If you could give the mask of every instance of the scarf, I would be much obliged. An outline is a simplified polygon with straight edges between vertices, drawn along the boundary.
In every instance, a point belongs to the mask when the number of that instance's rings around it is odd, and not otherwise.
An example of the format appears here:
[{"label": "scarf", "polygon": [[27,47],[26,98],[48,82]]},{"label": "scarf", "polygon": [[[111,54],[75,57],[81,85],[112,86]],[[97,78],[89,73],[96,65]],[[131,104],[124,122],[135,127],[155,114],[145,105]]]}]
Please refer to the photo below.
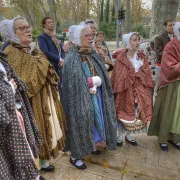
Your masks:
[{"label": "scarf", "polygon": [[[71,156],[80,159],[88,154],[90,154],[93,149],[94,135],[94,126],[95,122],[94,105],[92,102],[92,97],[89,92],[89,88],[86,75],[87,71],[85,71],[87,66],[82,66],[89,63],[87,57],[90,59],[90,64],[92,63],[96,75],[100,77],[102,81],[101,90],[102,88],[103,110],[104,120],[106,132],[106,139],[107,145],[109,149],[115,149],[117,144],[116,137],[116,131],[117,123],[115,113],[114,98],[111,85],[108,74],[102,61],[95,51],[91,49],[87,48],[79,48],[73,45],[69,50],[66,56],[62,72],[63,79],[64,78],[62,83],[63,97],[62,99],[67,119],[67,133],[66,145],[64,151],[71,151]],[[92,74],[91,67],[90,65],[90,70]],[[81,53],[83,58],[81,60]],[[81,63],[86,61],[88,63]]]},{"label": "scarf", "polygon": [[56,36],[56,32],[54,31],[49,31],[48,29],[44,28],[44,32],[49,36],[50,36],[55,45],[58,50],[59,54],[61,54],[61,50],[60,46],[58,42],[58,40]]}]

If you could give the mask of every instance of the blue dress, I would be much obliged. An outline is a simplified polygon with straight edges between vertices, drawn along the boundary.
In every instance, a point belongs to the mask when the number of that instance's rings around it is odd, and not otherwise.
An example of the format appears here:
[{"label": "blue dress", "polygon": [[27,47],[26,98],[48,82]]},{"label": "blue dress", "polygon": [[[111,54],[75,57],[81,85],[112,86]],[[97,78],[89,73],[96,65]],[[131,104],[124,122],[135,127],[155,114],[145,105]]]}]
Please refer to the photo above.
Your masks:
[{"label": "blue dress", "polygon": [[[97,143],[105,142],[106,140],[106,135],[104,123],[103,109],[102,104],[102,91],[101,87],[98,87],[97,90],[97,94],[92,94],[91,96],[94,109],[94,142]],[[83,66],[83,69],[85,74],[87,78],[90,77],[92,77],[92,74],[89,67],[87,62],[82,62]]]}]

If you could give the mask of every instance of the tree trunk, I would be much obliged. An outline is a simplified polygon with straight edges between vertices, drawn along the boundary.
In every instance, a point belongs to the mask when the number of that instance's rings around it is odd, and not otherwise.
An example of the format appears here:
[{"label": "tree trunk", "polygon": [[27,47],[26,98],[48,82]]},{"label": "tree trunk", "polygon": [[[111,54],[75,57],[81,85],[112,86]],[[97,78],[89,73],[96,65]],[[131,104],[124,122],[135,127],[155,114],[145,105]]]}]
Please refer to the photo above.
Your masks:
[{"label": "tree trunk", "polygon": [[113,3],[116,11],[117,13],[118,7],[118,0],[113,0]]},{"label": "tree trunk", "polygon": [[33,2],[28,0],[27,1],[23,0],[25,1],[22,1],[21,5],[20,3],[19,6],[22,10],[24,14],[27,21],[28,21],[29,25],[33,26],[34,24],[34,19],[32,17],[31,11],[33,7]]},{"label": "tree trunk", "polygon": [[152,11],[151,29],[150,35],[151,37],[157,34],[161,34],[164,30],[163,24],[166,19],[174,19],[175,21],[177,13],[180,1],[180,0],[153,0]]},{"label": "tree trunk", "polygon": [[50,11],[50,15],[54,23],[55,27],[56,30],[57,21],[56,8],[55,4],[56,6],[55,1],[56,0],[48,0],[48,3]]},{"label": "tree trunk", "polygon": [[104,17],[103,19],[104,13],[104,0],[101,0],[101,11],[100,18],[100,22],[104,22],[103,21]]},{"label": "tree trunk", "polygon": [[44,16],[48,16],[48,15],[44,6],[42,0],[37,0],[37,1],[39,4],[41,10]]},{"label": "tree trunk", "polygon": [[87,19],[89,19],[90,6],[90,0],[87,0]]},{"label": "tree trunk", "polygon": [[5,4],[4,0],[0,0],[0,8],[1,10],[1,6],[2,8]]},{"label": "tree trunk", "polygon": [[116,15],[115,11],[115,7],[113,3],[112,10],[112,22],[116,21],[116,16],[115,13]]},{"label": "tree trunk", "polygon": [[129,33],[131,30],[131,7],[130,0],[126,0],[126,7],[125,11],[126,9],[125,14],[125,20],[124,31],[125,33]]},{"label": "tree trunk", "polygon": [[105,22],[108,23],[109,21],[109,14],[110,4],[110,0],[107,0],[106,5],[106,9],[105,13],[106,11],[105,18]]}]

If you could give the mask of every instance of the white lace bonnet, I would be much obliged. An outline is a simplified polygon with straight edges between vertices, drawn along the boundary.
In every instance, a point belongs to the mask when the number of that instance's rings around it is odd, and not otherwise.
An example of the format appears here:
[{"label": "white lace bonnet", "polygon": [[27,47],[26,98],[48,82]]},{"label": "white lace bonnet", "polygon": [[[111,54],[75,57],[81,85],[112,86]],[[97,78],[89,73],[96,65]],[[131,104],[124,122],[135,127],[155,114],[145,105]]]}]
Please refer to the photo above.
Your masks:
[{"label": "white lace bonnet", "polygon": [[137,32],[131,32],[127,34],[123,34],[122,39],[122,41],[126,48],[130,49],[131,51],[132,49],[132,47],[130,45],[130,40],[131,36],[133,36],[135,34],[139,35],[138,34]]},{"label": "white lace bonnet", "polygon": [[77,46],[81,46],[81,39],[80,38],[82,31],[86,26],[85,26],[81,24],[80,25],[76,25],[70,26],[69,31],[69,39],[73,44]]},{"label": "white lace bonnet", "polygon": [[0,32],[2,35],[6,40],[10,40],[16,43],[20,43],[20,41],[15,34],[14,29],[14,21],[17,19],[26,19],[23,17],[18,16],[16,17],[15,17],[12,19],[11,20],[5,19],[0,22]]},{"label": "white lace bonnet", "polygon": [[178,40],[179,42],[180,40],[180,22],[176,22],[174,26],[174,33]]}]

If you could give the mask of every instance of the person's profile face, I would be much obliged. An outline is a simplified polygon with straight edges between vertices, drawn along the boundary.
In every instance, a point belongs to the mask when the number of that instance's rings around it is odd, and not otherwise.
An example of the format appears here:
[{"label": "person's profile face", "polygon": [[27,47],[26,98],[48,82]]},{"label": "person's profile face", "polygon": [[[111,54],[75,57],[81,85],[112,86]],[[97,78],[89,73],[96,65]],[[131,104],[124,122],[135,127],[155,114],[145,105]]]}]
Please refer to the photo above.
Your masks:
[{"label": "person's profile face", "polygon": [[166,28],[165,28],[168,33],[172,34],[173,32],[173,28],[175,23],[173,22],[175,21],[169,21],[167,24]]},{"label": "person's profile face", "polygon": [[139,48],[140,37],[139,36],[135,34],[136,35],[132,35],[130,39],[130,44],[131,48],[135,51],[137,51]]}]

